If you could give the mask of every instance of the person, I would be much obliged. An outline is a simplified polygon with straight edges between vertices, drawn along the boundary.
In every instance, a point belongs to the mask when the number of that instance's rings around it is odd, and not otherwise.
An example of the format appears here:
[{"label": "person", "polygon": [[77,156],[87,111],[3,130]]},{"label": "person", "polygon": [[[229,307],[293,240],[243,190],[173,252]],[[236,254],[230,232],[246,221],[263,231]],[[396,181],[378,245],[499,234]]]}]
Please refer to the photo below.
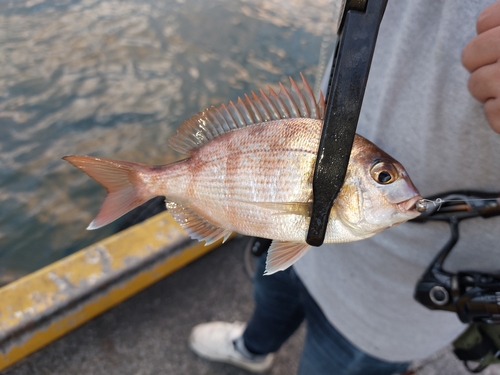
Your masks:
[{"label": "person", "polygon": [[[198,354],[206,358],[230,363],[254,372],[266,371],[272,366],[273,355],[305,318],[307,331],[298,374],[380,375],[406,372],[411,360],[427,357],[452,342],[465,328],[454,313],[428,310],[413,299],[414,285],[450,235],[445,223],[420,224],[406,223],[359,242],[328,245],[310,251],[290,269],[270,276],[262,276],[263,264],[261,259],[255,280],[255,310],[248,324],[217,322],[207,323],[194,327],[190,339],[190,346]],[[484,0],[389,0],[380,29],[357,130],[402,163],[423,196],[459,189],[499,191],[500,131],[500,1]],[[490,272],[498,270],[500,262],[500,217],[484,220],[480,218],[468,220],[461,225],[461,239],[445,263],[445,269],[454,272],[464,268]]]}]

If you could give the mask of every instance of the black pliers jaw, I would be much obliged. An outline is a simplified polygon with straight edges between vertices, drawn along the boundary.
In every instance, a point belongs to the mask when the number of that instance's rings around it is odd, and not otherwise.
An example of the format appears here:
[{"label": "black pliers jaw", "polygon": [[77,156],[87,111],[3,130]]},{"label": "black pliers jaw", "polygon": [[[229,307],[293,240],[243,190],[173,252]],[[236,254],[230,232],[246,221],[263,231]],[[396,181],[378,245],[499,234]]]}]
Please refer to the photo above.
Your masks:
[{"label": "black pliers jaw", "polygon": [[313,182],[313,203],[311,219],[306,241],[310,246],[321,246],[325,238],[329,215],[335,199],[339,192],[344,182],[355,133],[379,27],[387,4],[387,0],[344,0],[339,23],[337,44],[326,99],[326,110],[323,129],[316,161]]}]

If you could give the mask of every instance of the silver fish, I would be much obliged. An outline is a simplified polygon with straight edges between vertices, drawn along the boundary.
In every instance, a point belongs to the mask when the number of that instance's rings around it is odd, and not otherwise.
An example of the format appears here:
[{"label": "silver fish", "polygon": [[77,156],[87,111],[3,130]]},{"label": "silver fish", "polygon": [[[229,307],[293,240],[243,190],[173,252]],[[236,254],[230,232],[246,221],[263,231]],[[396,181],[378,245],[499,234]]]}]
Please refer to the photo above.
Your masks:
[{"label": "silver fish", "polygon": [[[312,180],[325,109],[323,95],[317,103],[309,86],[302,75],[303,85],[301,90],[290,77],[291,87],[289,91],[281,85],[278,94],[270,88],[267,96],[261,89],[259,97],[254,93],[226,106],[213,107],[197,114],[183,123],[170,141],[170,147],[190,157],[174,163],[158,166],[87,156],[67,156],[63,158],[103,185],[109,192],[99,213],[87,229],[99,229],[155,196],[165,196],[168,210],[192,238],[212,243],[222,238],[227,239],[232,232],[274,239],[268,253],[266,275],[285,269],[298,260],[310,248],[305,241],[310,219],[312,196]],[[367,238],[385,229],[418,216],[414,205],[421,197],[401,164],[363,137],[356,135],[344,184],[331,211],[325,239],[326,243],[350,242]]]}]

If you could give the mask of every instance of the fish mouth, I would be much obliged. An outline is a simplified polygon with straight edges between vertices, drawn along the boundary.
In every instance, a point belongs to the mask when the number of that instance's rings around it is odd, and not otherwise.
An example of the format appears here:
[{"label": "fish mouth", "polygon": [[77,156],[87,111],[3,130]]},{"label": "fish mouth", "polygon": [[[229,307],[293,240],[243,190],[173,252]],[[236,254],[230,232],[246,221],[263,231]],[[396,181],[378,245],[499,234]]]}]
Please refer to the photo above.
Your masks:
[{"label": "fish mouth", "polygon": [[400,211],[404,212],[413,211],[417,211],[416,208],[416,203],[423,198],[419,195],[416,196],[411,198],[405,201],[398,203],[397,205],[400,210]]}]

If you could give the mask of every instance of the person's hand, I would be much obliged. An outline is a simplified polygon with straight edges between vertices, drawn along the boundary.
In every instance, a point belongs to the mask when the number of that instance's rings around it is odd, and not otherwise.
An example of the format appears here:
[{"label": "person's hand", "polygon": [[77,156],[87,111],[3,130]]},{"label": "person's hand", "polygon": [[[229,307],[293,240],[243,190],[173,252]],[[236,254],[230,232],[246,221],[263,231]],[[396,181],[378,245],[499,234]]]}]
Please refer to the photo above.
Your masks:
[{"label": "person's hand", "polygon": [[472,96],[484,104],[484,110],[488,121],[492,129],[496,132],[500,133],[500,1],[497,1],[484,9],[477,19],[476,28],[478,35],[467,44],[462,53],[462,63],[467,70],[471,73],[468,83],[468,88]]}]

